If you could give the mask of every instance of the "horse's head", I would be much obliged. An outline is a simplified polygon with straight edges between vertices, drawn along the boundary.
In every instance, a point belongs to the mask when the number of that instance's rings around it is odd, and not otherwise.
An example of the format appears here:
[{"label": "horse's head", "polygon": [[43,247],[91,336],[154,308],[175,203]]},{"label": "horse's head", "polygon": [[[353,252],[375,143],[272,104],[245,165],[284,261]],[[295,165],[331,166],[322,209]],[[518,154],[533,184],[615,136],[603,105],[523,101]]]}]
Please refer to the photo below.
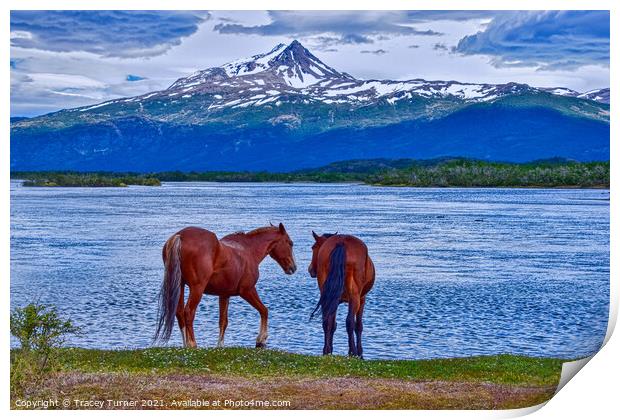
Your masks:
[{"label": "horse's head", "polygon": [[293,252],[293,243],[285,229],[283,224],[279,223],[278,230],[279,236],[269,254],[271,258],[275,260],[281,267],[286,274],[290,275],[294,273],[297,268]]},{"label": "horse's head", "polygon": [[312,248],[312,259],[310,264],[308,268],[308,271],[311,277],[316,278],[317,274],[317,261],[318,253],[320,248],[327,239],[336,234],[324,234],[319,236],[312,230],[312,234],[315,240],[315,242]]}]

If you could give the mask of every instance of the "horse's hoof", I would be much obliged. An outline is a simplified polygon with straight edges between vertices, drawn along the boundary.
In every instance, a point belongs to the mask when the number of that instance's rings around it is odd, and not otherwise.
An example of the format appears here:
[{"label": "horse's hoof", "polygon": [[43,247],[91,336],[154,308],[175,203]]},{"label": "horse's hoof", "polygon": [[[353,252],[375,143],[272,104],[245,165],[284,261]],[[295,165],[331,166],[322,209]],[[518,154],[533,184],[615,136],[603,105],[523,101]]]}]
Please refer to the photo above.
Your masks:
[{"label": "horse's hoof", "polygon": [[257,342],[256,344],[256,348],[265,348],[266,346],[266,344],[264,343]]}]

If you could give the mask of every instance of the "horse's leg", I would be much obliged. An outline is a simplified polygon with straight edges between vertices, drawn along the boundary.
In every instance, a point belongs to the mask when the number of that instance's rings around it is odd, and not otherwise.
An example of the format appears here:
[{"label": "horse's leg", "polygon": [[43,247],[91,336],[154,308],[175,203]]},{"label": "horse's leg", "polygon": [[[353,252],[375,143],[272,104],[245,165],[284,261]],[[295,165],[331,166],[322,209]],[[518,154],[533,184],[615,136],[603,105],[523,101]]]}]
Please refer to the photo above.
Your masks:
[{"label": "horse's leg", "polygon": [[217,347],[224,347],[224,339],[225,331],[227,327],[228,323],[228,315],[229,297],[219,296],[219,328],[220,332],[219,333],[219,337]]},{"label": "horse's leg", "polygon": [[185,285],[183,282],[180,292],[179,301],[177,305],[176,314],[177,321],[182,335],[183,345],[185,348],[187,345],[186,326],[184,312],[185,303],[184,298],[184,293]]},{"label": "horse's leg", "polygon": [[336,312],[323,320],[324,338],[324,342],[323,355],[327,355],[333,353],[333,336],[336,329]]},{"label": "horse's leg", "polygon": [[354,282],[354,278],[352,275],[347,277],[347,281],[348,307],[348,315],[346,319],[346,325],[348,337],[349,349],[349,356],[357,356],[357,349],[355,341],[354,332],[356,321],[356,314],[358,313],[360,305],[360,294]]},{"label": "horse's leg", "polygon": [[258,311],[261,317],[259,333],[256,340],[256,347],[265,347],[268,334],[268,310],[262,302],[259,297],[257,292],[255,288],[252,289],[240,295],[244,299]]},{"label": "horse's leg", "polygon": [[357,355],[361,358],[363,358],[362,340],[363,322],[362,320],[365,303],[365,295],[360,300],[360,306],[358,312],[356,316],[356,323],[355,330],[357,341]]},{"label": "horse's leg", "polygon": [[357,349],[355,341],[354,332],[356,321],[356,313],[358,312],[360,303],[358,296],[349,296],[349,309],[348,314],[346,320],[346,325],[348,337],[349,349],[349,356],[357,356]]},{"label": "horse's leg", "polygon": [[195,348],[197,345],[195,338],[193,325],[196,311],[199,304],[201,300],[203,294],[204,288],[191,288],[190,286],[190,291],[188,300],[184,310],[185,321],[186,325],[187,345],[189,347]]}]

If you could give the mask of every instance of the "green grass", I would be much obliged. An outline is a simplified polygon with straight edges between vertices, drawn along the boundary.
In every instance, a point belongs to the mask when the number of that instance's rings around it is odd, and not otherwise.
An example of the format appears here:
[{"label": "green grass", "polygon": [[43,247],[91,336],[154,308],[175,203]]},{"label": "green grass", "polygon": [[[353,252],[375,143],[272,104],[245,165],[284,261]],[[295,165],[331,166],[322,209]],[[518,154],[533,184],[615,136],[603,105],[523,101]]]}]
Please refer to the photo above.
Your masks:
[{"label": "green grass", "polygon": [[[60,348],[55,353],[55,371],[38,380],[26,377],[21,387],[13,389],[11,394],[12,408],[22,408],[16,403],[21,399],[39,400],[134,401],[157,401],[162,403],[157,408],[184,408],[176,403],[190,399],[207,400],[287,400],[291,409],[503,409],[527,407],[543,403],[552,397],[559,381],[563,360],[506,355],[427,360],[363,360],[339,356],[307,356],[280,351],[248,348],[197,349],[169,348],[153,348],[133,350],[96,350],[76,348]],[[19,350],[13,350],[11,370],[19,368]],[[85,408],[81,406],[70,405],[56,408]]]},{"label": "green grass", "polygon": [[95,350],[75,348],[60,349],[60,360],[63,371],[73,371],[97,373],[123,372],[132,373],[152,373],[191,372],[259,378],[304,377],[322,378],[335,377],[384,378],[388,379],[487,382],[511,385],[554,386],[558,382],[563,360],[509,355],[469,357],[465,358],[425,360],[367,360],[338,356],[308,356],[273,350],[242,348],[190,349],[176,348],[154,348],[135,350]]}]

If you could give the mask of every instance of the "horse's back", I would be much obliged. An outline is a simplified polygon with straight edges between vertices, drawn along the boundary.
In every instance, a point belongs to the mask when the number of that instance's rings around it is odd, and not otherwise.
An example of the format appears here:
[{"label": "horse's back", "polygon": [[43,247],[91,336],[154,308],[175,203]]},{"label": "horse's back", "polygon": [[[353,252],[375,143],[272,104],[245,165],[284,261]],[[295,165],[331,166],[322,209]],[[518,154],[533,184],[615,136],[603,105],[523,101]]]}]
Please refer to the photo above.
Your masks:
[{"label": "horse's back", "polygon": [[365,243],[360,239],[352,235],[341,235],[337,234],[328,238],[324,245],[329,252],[330,253],[337,245],[342,244],[345,248],[347,256],[347,262],[351,262],[359,259],[365,263],[368,253],[368,249]]},{"label": "horse's back", "polygon": [[207,242],[210,243],[217,242],[217,236],[212,232],[206,229],[201,228],[193,226],[188,227],[184,228],[177,232],[176,235],[180,235],[182,240],[185,241]]},{"label": "horse's back", "polygon": [[[325,267],[328,266],[331,253],[338,245],[343,245],[345,250],[346,256],[345,264],[347,272],[353,274],[356,279],[362,287],[367,292],[374,282],[374,266],[368,254],[368,249],[365,243],[360,239],[352,235],[341,235],[337,234],[328,238],[321,248],[321,252],[319,255],[319,263]],[[325,274],[328,274],[326,269]]]},{"label": "horse's back", "polygon": [[[348,249],[351,249],[358,253],[362,254],[367,255],[368,249],[365,243],[360,239],[355,236],[351,235],[343,235],[343,242]],[[335,235],[338,236],[340,235]]]}]

